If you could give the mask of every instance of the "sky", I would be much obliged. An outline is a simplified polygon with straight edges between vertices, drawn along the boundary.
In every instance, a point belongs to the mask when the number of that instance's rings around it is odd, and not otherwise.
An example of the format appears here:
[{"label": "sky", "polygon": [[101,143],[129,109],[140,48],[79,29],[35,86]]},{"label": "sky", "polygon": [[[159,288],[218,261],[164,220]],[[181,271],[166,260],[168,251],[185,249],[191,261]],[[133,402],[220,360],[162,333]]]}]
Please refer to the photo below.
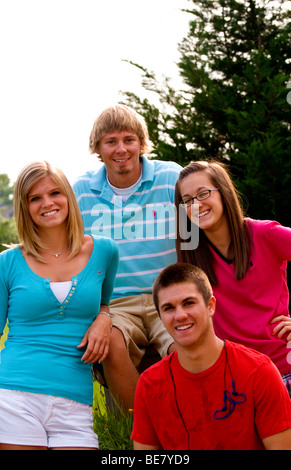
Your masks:
[{"label": "sky", "polygon": [[173,85],[179,86],[181,81],[176,63],[179,59],[178,44],[187,34],[190,15],[180,10],[191,6],[187,0],[0,0],[0,173],[7,173],[12,184],[23,166],[34,160],[47,160],[61,168],[72,183],[81,174],[98,166],[97,156],[89,154],[88,145],[89,137],[95,118],[105,108],[121,100],[120,91],[132,91],[142,97],[146,92],[142,87],[140,70],[125,61],[133,61],[155,72],[158,78],[171,77]]}]

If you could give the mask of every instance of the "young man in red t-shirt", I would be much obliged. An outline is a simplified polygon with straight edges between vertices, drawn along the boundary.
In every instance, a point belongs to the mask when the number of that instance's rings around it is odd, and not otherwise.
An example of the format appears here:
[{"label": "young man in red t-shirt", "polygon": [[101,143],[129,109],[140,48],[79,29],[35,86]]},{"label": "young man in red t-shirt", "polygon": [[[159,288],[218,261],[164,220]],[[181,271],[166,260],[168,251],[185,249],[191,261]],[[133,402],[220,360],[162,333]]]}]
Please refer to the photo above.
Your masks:
[{"label": "young man in red t-shirt", "polygon": [[170,335],[174,338],[177,350],[144,372],[139,380],[135,396],[133,436],[135,450],[156,450],[160,449],[175,450],[197,449],[206,450],[217,449],[240,450],[274,449],[291,450],[291,401],[278,370],[268,357],[244,346],[228,341],[223,341],[215,335],[213,327],[213,316],[215,312],[215,301],[211,286],[205,273],[195,266],[181,263],[170,266],[161,272],[155,282],[153,290],[154,301],[163,323]]}]

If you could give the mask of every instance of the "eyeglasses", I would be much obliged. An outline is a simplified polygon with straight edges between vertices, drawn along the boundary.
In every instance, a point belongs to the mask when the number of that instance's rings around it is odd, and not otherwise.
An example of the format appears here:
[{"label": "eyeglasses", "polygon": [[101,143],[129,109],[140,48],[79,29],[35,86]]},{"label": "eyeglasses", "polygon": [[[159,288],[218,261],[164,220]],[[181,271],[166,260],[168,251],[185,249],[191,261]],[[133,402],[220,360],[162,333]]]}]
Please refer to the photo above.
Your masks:
[{"label": "eyeglasses", "polygon": [[197,199],[197,201],[202,201],[208,199],[211,195],[212,192],[215,191],[219,190],[219,188],[215,188],[215,189],[208,190],[204,190],[200,192],[195,196],[191,198],[185,199],[182,200],[182,203],[188,207],[189,206],[193,204],[195,199]]}]

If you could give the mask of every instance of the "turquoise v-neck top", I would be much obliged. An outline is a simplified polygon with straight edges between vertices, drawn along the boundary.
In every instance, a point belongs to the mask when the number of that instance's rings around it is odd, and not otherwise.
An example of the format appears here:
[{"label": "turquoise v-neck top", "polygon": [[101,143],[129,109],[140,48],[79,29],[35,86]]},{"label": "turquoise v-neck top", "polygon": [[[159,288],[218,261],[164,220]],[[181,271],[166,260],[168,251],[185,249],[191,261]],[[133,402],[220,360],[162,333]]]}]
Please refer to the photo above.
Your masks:
[{"label": "turquoise v-neck top", "polygon": [[118,264],[118,250],[114,241],[104,237],[93,238],[94,244],[91,256],[87,264],[81,272],[72,278],[72,287],[64,302],[60,303],[50,287],[50,279],[43,278],[34,273],[26,263],[20,248],[9,249],[0,254],[0,333],[2,334],[8,317],[9,331],[4,348],[0,353],[0,388],[18,390],[64,397],[81,403],[92,404],[93,392],[91,366],[80,361],[85,349],[77,349],[85,333],[96,317],[102,304],[109,304],[111,297]]}]

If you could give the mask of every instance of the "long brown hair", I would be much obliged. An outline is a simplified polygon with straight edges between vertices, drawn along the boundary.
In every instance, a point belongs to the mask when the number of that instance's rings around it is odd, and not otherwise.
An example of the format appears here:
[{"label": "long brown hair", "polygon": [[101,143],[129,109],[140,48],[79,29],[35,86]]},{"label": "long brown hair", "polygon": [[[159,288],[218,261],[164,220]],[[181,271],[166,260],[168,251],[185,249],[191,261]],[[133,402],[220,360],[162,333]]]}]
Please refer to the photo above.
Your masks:
[{"label": "long brown hair", "polygon": [[[220,191],[224,205],[224,209],[228,222],[230,231],[232,247],[234,255],[235,277],[238,280],[242,279],[246,274],[249,267],[250,251],[250,238],[244,222],[244,214],[240,196],[229,174],[226,166],[220,162],[213,161],[209,162],[205,161],[199,161],[191,163],[182,170],[176,183],[175,200],[177,219],[177,227],[179,227],[179,206],[182,202],[180,188],[180,183],[184,178],[193,173],[200,171],[205,171],[210,179],[211,183]],[[213,256],[210,249],[208,241],[202,229],[199,230],[199,246],[194,250],[181,250],[181,237],[177,228],[176,246],[179,262],[191,263],[199,267],[205,271],[209,278],[212,285],[216,285],[217,281],[213,266]],[[190,219],[187,220],[190,224]]]}]

